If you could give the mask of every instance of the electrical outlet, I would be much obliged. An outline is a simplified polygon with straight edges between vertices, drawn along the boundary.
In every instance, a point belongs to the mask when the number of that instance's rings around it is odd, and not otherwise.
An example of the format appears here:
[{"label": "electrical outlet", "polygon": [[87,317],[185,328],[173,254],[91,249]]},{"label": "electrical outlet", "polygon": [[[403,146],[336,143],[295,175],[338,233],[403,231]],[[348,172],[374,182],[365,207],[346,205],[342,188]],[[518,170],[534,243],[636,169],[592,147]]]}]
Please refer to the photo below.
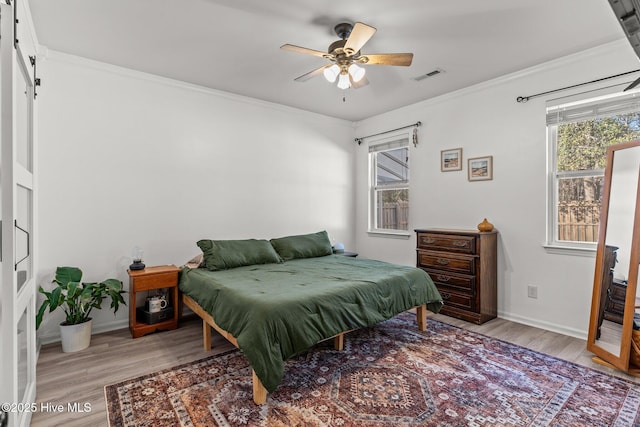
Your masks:
[{"label": "electrical outlet", "polygon": [[530,298],[537,299],[538,294],[538,290],[537,286],[532,285],[528,285],[527,290],[529,299]]}]

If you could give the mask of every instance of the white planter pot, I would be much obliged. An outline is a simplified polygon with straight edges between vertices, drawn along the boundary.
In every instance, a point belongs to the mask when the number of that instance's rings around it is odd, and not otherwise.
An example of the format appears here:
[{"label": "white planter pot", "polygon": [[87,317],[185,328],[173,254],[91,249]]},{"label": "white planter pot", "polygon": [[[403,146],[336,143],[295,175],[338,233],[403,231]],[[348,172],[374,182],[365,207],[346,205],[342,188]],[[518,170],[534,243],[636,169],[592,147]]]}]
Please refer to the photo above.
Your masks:
[{"label": "white planter pot", "polygon": [[62,349],[64,353],[76,352],[88,348],[91,340],[92,320],[80,324],[70,325],[60,325],[61,338],[62,344]]}]

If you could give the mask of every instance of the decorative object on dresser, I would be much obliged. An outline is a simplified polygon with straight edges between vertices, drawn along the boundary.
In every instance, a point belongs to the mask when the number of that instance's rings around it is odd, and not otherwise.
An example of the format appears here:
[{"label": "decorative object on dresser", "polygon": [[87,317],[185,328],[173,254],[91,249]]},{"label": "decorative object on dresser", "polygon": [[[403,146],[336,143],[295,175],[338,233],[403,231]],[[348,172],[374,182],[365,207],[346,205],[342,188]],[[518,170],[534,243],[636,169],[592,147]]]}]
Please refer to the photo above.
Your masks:
[{"label": "decorative object on dresser", "polygon": [[477,227],[480,232],[489,232],[493,230],[494,229],[494,225],[487,220],[487,218],[484,218],[484,219]]},{"label": "decorative object on dresser", "polygon": [[[178,276],[180,269],[174,265],[148,267],[143,270],[128,270],[130,282],[130,302],[129,327],[133,338],[137,338],[157,330],[171,330],[177,328],[179,315]],[[137,294],[144,291],[155,291],[153,295],[148,298],[144,306],[137,307]],[[170,292],[170,296],[161,294],[165,290]],[[157,302],[163,299],[165,303]]]},{"label": "decorative object on dresser", "polygon": [[486,232],[479,232],[471,230],[427,229],[416,229],[417,237],[417,267],[421,268],[429,274],[437,287],[444,301],[444,305],[440,313],[478,324],[483,323],[497,316],[497,230]]}]

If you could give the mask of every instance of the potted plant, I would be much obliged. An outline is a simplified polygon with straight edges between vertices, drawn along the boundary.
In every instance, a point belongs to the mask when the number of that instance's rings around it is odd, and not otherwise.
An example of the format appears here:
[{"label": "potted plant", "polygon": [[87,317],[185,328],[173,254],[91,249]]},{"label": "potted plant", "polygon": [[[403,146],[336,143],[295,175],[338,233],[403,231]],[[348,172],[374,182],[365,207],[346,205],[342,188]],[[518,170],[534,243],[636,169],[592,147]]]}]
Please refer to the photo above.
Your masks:
[{"label": "potted plant", "polygon": [[36,316],[36,330],[40,326],[45,312],[48,306],[50,313],[60,306],[64,310],[66,318],[60,325],[63,352],[75,352],[86,348],[90,345],[92,320],[90,315],[93,308],[101,309],[102,300],[109,296],[111,300],[110,308],[116,313],[121,303],[126,305],[122,296],[124,292],[122,282],[116,279],[107,279],[101,282],[81,282],[83,272],[77,267],[58,267],[53,282],[58,285],[50,292],[45,291],[41,286],[38,291],[45,296]]}]

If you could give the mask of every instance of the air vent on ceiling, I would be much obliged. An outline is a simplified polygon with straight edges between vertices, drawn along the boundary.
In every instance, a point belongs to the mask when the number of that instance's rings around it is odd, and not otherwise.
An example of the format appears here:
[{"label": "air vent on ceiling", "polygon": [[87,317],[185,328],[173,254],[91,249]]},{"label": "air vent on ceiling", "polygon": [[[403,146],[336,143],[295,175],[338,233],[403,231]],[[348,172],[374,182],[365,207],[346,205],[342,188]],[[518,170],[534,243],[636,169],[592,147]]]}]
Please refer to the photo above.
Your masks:
[{"label": "air vent on ceiling", "polygon": [[444,70],[437,68],[427,73],[414,78],[415,81],[421,81],[425,79],[437,76],[445,72],[444,71]]}]

